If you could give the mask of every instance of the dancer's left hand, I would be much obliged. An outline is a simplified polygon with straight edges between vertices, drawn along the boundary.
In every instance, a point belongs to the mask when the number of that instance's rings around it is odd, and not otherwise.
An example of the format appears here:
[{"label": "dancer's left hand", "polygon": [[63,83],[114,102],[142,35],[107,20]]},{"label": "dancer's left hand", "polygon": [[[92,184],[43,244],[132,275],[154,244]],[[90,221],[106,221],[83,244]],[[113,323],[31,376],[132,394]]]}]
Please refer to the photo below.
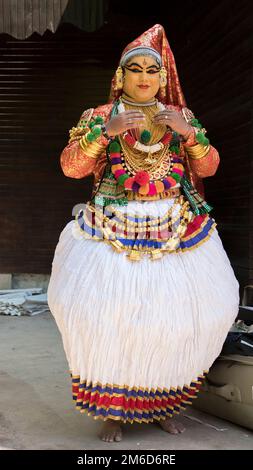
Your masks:
[{"label": "dancer's left hand", "polygon": [[185,139],[190,132],[192,128],[189,123],[186,122],[186,121],[181,114],[181,113],[175,110],[170,110],[166,109],[168,110],[163,110],[157,113],[153,118],[153,123],[158,124],[164,124],[168,126],[174,131],[182,135]]}]

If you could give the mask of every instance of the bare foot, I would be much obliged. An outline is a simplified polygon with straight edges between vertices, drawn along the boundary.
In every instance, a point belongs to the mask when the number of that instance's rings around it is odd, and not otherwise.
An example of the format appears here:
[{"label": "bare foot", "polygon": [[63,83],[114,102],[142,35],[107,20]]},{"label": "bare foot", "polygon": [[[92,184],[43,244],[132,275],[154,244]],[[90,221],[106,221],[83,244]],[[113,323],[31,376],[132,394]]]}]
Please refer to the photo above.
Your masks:
[{"label": "bare foot", "polygon": [[122,440],[122,429],[120,425],[117,421],[110,419],[108,419],[108,420],[104,422],[101,430],[99,434],[99,437],[103,440],[107,442],[120,441]]},{"label": "bare foot", "polygon": [[170,433],[175,434],[181,433],[185,431],[185,427],[179,422],[177,421],[173,418],[167,418],[164,420],[160,420],[159,423],[163,430]]}]

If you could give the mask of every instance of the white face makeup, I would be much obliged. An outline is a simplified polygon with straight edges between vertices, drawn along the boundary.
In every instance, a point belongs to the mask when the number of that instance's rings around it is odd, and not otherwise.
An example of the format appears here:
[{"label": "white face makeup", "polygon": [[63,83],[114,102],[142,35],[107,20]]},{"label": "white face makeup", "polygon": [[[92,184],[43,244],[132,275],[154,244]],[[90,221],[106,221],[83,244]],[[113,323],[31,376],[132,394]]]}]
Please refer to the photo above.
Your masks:
[{"label": "white face makeup", "polygon": [[125,74],[123,88],[124,93],[132,100],[143,103],[151,101],[155,96],[159,90],[160,82],[159,72],[160,68],[157,62],[154,57],[148,56],[133,56],[127,63],[124,67],[125,69]]}]

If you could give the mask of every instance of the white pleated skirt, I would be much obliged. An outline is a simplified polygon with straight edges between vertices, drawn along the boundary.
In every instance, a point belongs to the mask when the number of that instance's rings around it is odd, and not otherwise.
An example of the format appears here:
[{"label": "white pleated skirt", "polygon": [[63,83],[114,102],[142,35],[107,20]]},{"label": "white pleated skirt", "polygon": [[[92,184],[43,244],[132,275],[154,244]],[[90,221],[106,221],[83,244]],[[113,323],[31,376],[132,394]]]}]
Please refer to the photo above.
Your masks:
[{"label": "white pleated skirt", "polygon": [[[239,300],[239,285],[216,228],[212,232],[209,238],[194,249],[178,253],[169,253],[157,260],[152,260],[147,256],[138,261],[131,261],[122,253],[117,252],[106,242],[82,238],[75,220],[70,220],[61,232],[52,263],[52,269],[48,290],[48,304],[61,334],[71,377],[72,395],[76,408],[100,420],[113,419],[131,423],[135,421],[147,423],[177,414],[196,398],[197,393],[211,365],[220,353],[228,332],[238,314]],[[175,199],[166,199],[150,202],[129,201],[128,212],[162,216]]]}]

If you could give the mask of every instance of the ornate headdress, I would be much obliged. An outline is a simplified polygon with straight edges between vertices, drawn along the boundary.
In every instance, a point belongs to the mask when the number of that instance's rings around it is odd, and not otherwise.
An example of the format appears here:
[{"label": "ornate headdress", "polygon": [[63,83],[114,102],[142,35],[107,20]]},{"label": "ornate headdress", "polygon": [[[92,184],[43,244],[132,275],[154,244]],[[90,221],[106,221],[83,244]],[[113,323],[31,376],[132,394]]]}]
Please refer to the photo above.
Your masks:
[{"label": "ornate headdress", "polygon": [[109,98],[109,103],[117,99],[122,93],[122,88],[115,86],[121,81],[121,67],[132,57],[138,55],[152,55],[161,67],[161,75],[162,85],[157,95],[157,98],[164,103],[186,107],[186,102],[181,87],[178,76],[175,60],[167,39],[164,28],[160,24],[156,24],[137,38],[132,42],[126,46],[122,53],[118,68],[111,82],[111,88]]}]

